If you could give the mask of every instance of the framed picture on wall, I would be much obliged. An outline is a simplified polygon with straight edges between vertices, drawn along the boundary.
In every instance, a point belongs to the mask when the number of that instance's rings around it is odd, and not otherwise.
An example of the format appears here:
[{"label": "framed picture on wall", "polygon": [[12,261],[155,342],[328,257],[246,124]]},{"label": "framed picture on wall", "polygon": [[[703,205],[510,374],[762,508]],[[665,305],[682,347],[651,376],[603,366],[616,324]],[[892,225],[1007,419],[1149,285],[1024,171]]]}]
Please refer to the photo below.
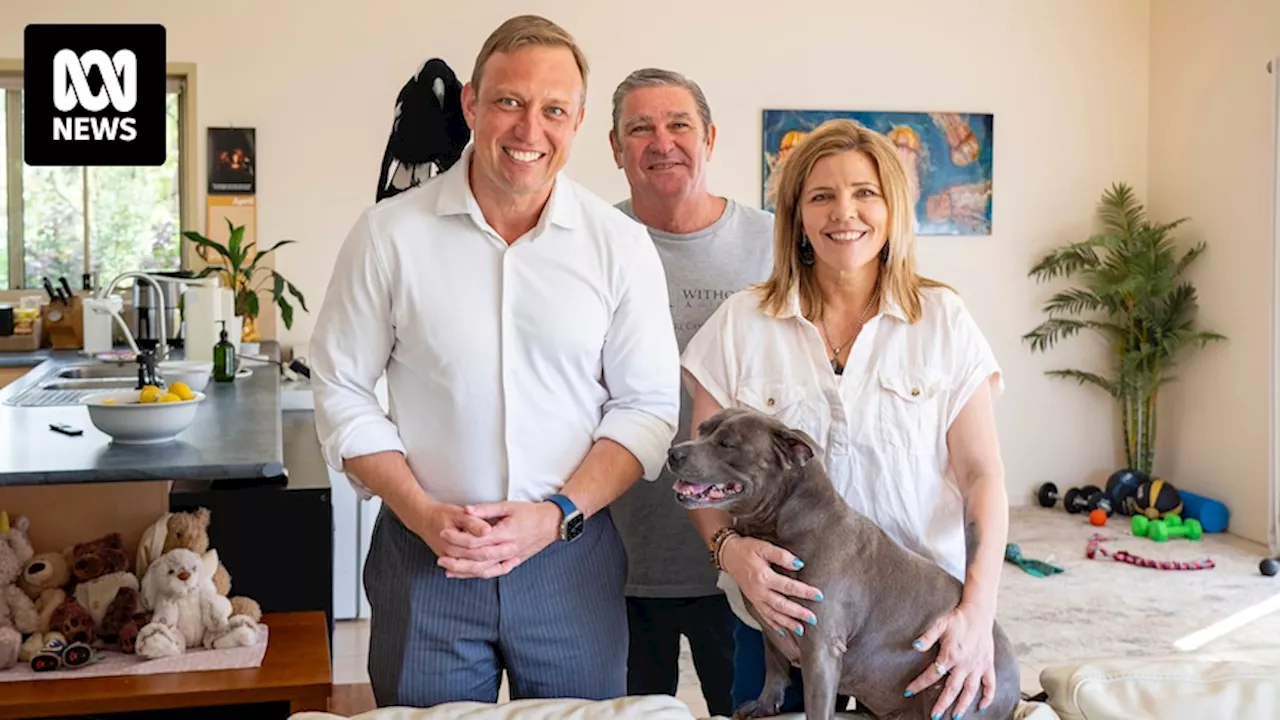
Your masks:
[{"label": "framed picture on wall", "polygon": [[762,181],[762,208],[773,212],[778,172],[788,153],[805,135],[827,120],[839,118],[852,120],[888,137],[896,147],[915,188],[916,230],[919,235],[991,235],[992,224],[993,114],[941,112],[896,112],[788,109],[766,109],[763,114]]},{"label": "framed picture on wall", "polygon": [[210,127],[208,131],[208,156],[207,165],[208,181],[207,194],[212,195],[226,194],[235,195],[253,195],[256,191],[256,148],[254,128],[236,128]]}]

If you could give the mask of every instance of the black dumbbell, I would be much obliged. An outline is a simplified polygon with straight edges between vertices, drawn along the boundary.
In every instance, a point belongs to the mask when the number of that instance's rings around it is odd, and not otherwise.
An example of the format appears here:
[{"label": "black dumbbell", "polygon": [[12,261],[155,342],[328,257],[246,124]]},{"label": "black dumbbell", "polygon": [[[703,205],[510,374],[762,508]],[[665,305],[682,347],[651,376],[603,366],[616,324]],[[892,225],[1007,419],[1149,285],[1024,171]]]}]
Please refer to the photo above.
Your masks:
[{"label": "black dumbbell", "polygon": [[1280,561],[1276,558],[1265,558],[1260,562],[1259,569],[1262,575],[1270,577],[1271,576],[1275,576],[1280,570]]},{"label": "black dumbbell", "polygon": [[[1109,518],[1114,512],[1113,506],[1105,492],[1092,484],[1081,488],[1073,488],[1068,490],[1064,498],[1064,507],[1069,514],[1076,514],[1102,508]],[[1053,482],[1045,482],[1037,489],[1037,497],[1040,505],[1047,508],[1055,505],[1059,497],[1058,489]]]},{"label": "black dumbbell", "polygon": [[1068,513],[1073,514],[1092,511],[1097,508],[1102,508],[1109,517],[1112,513],[1111,504],[1102,490],[1096,486],[1088,485],[1081,488],[1073,488],[1068,490],[1064,498],[1064,507]]},{"label": "black dumbbell", "polygon": [[1038,488],[1037,495],[1039,503],[1042,507],[1050,508],[1054,506],[1059,496],[1057,486],[1051,482],[1045,482]]}]

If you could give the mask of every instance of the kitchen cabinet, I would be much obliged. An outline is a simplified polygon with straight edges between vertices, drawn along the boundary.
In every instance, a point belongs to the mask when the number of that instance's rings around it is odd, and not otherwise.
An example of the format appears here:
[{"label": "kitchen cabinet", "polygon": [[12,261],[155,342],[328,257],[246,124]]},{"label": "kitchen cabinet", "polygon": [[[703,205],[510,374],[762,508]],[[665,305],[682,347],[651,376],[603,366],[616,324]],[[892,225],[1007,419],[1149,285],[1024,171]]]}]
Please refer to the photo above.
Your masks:
[{"label": "kitchen cabinet", "polygon": [[0,366],[0,387],[3,387],[18,379],[30,371],[33,367],[20,366],[14,367],[4,366]]}]

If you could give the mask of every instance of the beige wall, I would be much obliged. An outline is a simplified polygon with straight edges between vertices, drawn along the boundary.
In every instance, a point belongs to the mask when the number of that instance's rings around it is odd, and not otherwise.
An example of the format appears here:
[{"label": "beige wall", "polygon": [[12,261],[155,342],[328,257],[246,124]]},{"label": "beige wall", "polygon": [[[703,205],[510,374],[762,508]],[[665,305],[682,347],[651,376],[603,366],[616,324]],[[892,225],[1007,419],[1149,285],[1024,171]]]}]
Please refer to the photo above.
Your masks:
[{"label": "beige wall", "polygon": [[[0,57],[20,57],[23,25],[38,21],[153,21],[168,26],[170,60],[197,63],[200,126],[234,123],[259,129],[259,233],[264,240],[291,237],[302,242],[281,252],[277,267],[308,293],[314,314],[301,316],[285,341],[305,343],[340,243],[358,212],[373,198],[396,92],[421,62],[438,54],[466,77],[483,37],[511,12],[546,13],[578,36],[593,62],[588,116],[568,171],[612,201],[625,193],[624,179],[611,163],[606,140],[611,89],[629,70],[647,64],[687,71],[706,87],[721,133],[711,175],[715,190],[754,205],[759,197],[761,109],[771,107],[985,111],[996,115],[994,233],[991,237],[925,239],[920,250],[924,270],[959,287],[1006,370],[1007,392],[997,408],[1012,500],[1024,504],[1039,483],[1054,480],[1063,490],[1111,470],[1119,460],[1112,403],[1094,392],[1042,375],[1047,368],[1100,363],[1103,349],[1091,341],[1071,342],[1047,356],[1033,356],[1019,338],[1041,320],[1039,305],[1050,293],[1026,277],[1033,260],[1050,246],[1085,238],[1099,194],[1111,181],[1129,181],[1145,196],[1148,184],[1149,3],[1145,0],[996,0],[956,3],[949,0],[811,2],[784,11],[779,3],[754,0],[652,0],[643,4],[570,0],[475,4],[389,0],[371,3],[226,0],[220,3],[120,0],[113,2],[0,0]],[[1209,294],[1211,318],[1228,314],[1219,292]],[[1220,251],[1210,257],[1219,273],[1229,257]],[[1249,346],[1242,340],[1228,352],[1242,358]],[[1216,131],[1229,137],[1235,125],[1226,121]]]},{"label": "beige wall", "polygon": [[1280,55],[1280,3],[1275,0],[1232,0],[1227,13],[1221,0],[1161,0],[1152,3],[1151,31],[1150,182],[1151,211],[1162,219],[1191,216],[1182,235],[1187,241],[1204,240],[1209,248],[1190,275],[1200,294],[1204,324],[1229,336],[1229,342],[1196,355],[1179,369],[1180,381],[1163,394],[1157,469],[1178,485],[1222,499],[1231,508],[1234,531],[1264,541],[1275,509],[1268,507],[1269,411],[1272,339],[1272,176],[1276,155],[1272,149],[1273,77],[1266,72],[1266,63]]}]

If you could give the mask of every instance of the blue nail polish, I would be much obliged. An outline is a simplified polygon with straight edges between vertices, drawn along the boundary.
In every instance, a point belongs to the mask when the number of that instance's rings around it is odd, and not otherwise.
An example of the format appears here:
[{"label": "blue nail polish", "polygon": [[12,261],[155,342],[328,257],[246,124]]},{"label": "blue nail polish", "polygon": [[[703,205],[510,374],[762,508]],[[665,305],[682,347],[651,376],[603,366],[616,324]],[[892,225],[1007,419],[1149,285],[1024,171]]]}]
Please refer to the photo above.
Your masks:
[{"label": "blue nail polish", "polygon": [[804,632],[804,628],[801,626],[797,626],[794,631],[797,636],[803,636]]},{"label": "blue nail polish", "polygon": [[941,714],[934,714],[931,718],[931,720],[941,720]]},{"label": "blue nail polish", "polygon": [[918,650],[922,649],[923,645],[922,641],[917,640],[912,643],[912,644],[914,648]]},{"label": "blue nail polish", "polygon": [[817,620],[816,616],[815,616],[808,618],[808,620],[809,624],[814,625],[816,626],[817,622]]},{"label": "blue nail polish", "polygon": [[961,712],[955,712],[952,717],[952,720],[959,720],[963,717],[963,713]]},{"label": "blue nail polish", "polygon": [[815,597],[815,600],[820,602],[823,601],[824,597],[822,593],[820,592],[819,591]]},{"label": "blue nail polish", "polygon": [[804,568],[804,562],[797,558],[793,560],[793,567],[798,570]]},{"label": "blue nail polish", "polygon": [[915,694],[912,691],[908,690],[904,692],[904,697],[911,697]]},{"label": "blue nail polish", "polygon": [[779,628],[777,631],[780,636],[785,636],[785,631]]}]

